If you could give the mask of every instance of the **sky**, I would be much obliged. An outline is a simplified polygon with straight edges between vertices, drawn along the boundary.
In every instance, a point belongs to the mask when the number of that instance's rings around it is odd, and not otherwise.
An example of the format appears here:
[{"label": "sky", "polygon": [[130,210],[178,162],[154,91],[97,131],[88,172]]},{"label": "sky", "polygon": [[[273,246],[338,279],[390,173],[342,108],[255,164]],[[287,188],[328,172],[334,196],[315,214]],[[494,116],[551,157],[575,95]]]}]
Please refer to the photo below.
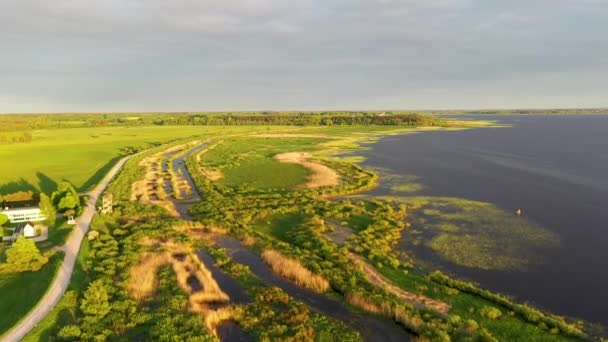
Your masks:
[{"label": "sky", "polygon": [[241,110],[437,109],[608,107],[608,0],[170,0],[0,0],[0,112],[202,111]]}]

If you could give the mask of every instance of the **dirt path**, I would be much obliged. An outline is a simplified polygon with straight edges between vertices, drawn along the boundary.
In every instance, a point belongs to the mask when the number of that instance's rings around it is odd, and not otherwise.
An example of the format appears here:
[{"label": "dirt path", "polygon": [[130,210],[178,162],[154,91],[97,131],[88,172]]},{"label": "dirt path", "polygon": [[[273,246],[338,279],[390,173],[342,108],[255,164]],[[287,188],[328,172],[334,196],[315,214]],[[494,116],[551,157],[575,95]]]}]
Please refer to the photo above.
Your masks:
[{"label": "dirt path", "polygon": [[309,178],[308,182],[304,185],[307,188],[315,188],[327,186],[335,186],[339,184],[339,175],[332,169],[322,164],[309,161],[311,154],[304,152],[290,152],[277,154],[274,158],[280,162],[298,164],[310,170],[312,174]]},{"label": "dirt path", "polygon": [[96,205],[97,199],[102,193],[112,179],[123,166],[133,155],[121,159],[106,175],[103,179],[92,191],[88,193],[89,199],[83,213],[78,219],[74,229],[64,246],[59,249],[65,253],[63,262],[53,281],[44,296],[32,310],[16,325],[2,337],[2,341],[12,342],[20,340],[31,330],[52,310],[62,297],[68,287],[78,253],[83,239],[89,228],[90,223],[96,212]]},{"label": "dirt path", "polygon": [[447,314],[451,307],[446,303],[434,300],[424,296],[411,293],[400,288],[392,284],[387,280],[373,267],[359,257],[349,252],[349,258],[356,264],[360,265],[363,269],[369,281],[373,284],[384,289],[400,298],[404,299],[420,307],[421,306],[430,308],[442,314]]}]

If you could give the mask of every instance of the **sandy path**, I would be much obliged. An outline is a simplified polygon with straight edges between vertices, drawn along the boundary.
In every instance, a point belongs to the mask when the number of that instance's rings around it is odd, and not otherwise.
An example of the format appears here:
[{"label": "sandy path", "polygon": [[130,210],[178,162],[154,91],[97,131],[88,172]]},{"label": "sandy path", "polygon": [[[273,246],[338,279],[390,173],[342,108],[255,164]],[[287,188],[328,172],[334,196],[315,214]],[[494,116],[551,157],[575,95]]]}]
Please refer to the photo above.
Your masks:
[{"label": "sandy path", "polygon": [[369,281],[373,284],[384,289],[400,298],[404,299],[418,306],[422,306],[430,308],[442,314],[447,314],[451,307],[446,303],[428,298],[424,296],[411,293],[400,288],[392,284],[388,281],[373,267],[359,257],[349,252],[349,258],[356,264],[360,265],[363,269]]},{"label": "sandy path", "polygon": [[274,158],[280,162],[298,164],[310,170],[313,174],[309,177],[309,181],[303,185],[307,188],[316,188],[326,186],[335,186],[339,184],[339,175],[332,169],[324,165],[307,160],[312,157],[309,153],[301,152],[289,152],[277,154]]},{"label": "sandy path", "polygon": [[90,223],[96,212],[96,203],[97,199],[102,193],[112,179],[123,166],[133,155],[122,159],[110,170],[99,184],[92,191],[88,193],[89,198],[83,214],[77,219],[75,227],[66,243],[60,250],[64,252],[65,256],[62,264],[52,283],[43,297],[33,309],[7,333],[2,337],[2,341],[19,341],[43,319],[55,306],[63,296],[68,287],[78,253],[83,239],[89,228]]}]

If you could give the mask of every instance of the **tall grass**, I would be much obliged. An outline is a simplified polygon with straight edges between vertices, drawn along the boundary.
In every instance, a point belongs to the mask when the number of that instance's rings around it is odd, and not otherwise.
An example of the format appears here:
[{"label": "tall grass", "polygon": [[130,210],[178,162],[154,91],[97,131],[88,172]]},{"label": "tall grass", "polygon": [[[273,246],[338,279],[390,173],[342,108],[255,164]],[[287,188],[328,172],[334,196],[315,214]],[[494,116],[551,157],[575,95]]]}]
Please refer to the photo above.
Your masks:
[{"label": "tall grass", "polygon": [[326,292],[330,286],[328,281],[323,277],[312,272],[300,264],[297,260],[291,259],[277,251],[268,249],[262,252],[262,257],[265,262],[270,265],[273,271],[293,281],[298,285],[312,290],[318,293]]}]

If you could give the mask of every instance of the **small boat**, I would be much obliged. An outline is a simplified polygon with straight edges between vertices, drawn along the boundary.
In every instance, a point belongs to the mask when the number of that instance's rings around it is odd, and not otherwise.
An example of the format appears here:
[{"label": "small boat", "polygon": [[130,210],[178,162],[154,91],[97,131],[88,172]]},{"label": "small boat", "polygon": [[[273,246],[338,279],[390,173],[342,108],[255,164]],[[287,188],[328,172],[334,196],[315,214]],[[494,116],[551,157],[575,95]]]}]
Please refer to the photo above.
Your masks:
[{"label": "small boat", "polygon": [[521,216],[522,214],[522,210],[519,208],[515,210],[516,215]]}]

